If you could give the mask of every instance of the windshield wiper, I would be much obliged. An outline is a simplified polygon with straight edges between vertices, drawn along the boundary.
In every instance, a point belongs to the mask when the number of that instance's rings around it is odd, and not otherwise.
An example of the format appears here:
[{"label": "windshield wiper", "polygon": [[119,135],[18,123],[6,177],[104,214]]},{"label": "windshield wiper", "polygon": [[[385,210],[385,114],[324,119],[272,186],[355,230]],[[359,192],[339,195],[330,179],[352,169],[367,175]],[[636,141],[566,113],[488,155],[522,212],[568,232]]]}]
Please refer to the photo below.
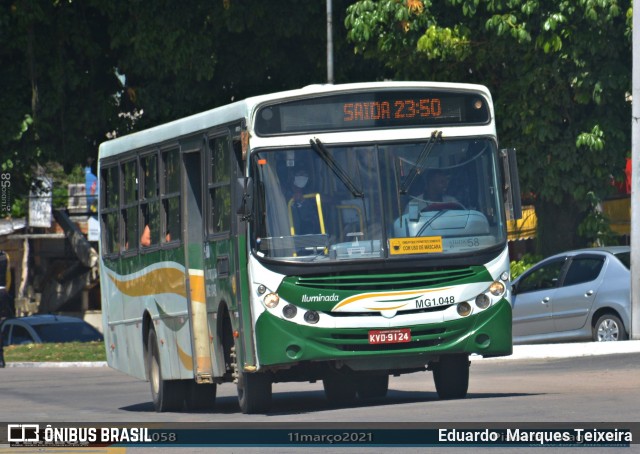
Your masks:
[{"label": "windshield wiper", "polygon": [[358,188],[350,177],[335,160],[318,138],[314,139],[310,139],[311,146],[316,152],[325,162],[336,175],[349,190],[354,197],[364,198],[363,192]]},{"label": "windshield wiper", "polygon": [[442,131],[436,131],[438,130],[432,132],[430,139],[422,150],[415,164],[411,169],[405,180],[399,190],[400,194],[406,194],[408,189],[411,185],[415,179],[418,173],[418,169],[422,170],[423,166],[432,150],[437,140],[442,140]]},{"label": "windshield wiper", "polygon": [[443,209],[445,210],[442,210],[437,213],[423,225],[415,236],[417,237],[421,236],[426,229],[437,219],[450,210],[447,209]]}]

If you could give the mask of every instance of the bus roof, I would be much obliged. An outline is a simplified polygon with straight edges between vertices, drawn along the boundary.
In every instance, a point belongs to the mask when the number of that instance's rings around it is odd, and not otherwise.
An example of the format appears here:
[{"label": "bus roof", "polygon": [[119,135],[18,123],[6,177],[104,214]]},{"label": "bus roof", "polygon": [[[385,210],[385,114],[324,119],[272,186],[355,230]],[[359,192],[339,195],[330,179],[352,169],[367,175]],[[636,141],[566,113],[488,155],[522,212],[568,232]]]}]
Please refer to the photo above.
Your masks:
[{"label": "bus roof", "polygon": [[263,103],[278,100],[289,100],[316,95],[354,91],[389,88],[423,88],[450,89],[481,92],[491,101],[490,91],[484,86],[475,84],[440,82],[404,82],[386,81],[343,84],[322,84],[310,85],[302,88],[251,97],[170,122],[104,142],[99,146],[99,159],[110,157],[131,150],[141,148],[191,134],[242,119],[248,119],[258,106]]}]

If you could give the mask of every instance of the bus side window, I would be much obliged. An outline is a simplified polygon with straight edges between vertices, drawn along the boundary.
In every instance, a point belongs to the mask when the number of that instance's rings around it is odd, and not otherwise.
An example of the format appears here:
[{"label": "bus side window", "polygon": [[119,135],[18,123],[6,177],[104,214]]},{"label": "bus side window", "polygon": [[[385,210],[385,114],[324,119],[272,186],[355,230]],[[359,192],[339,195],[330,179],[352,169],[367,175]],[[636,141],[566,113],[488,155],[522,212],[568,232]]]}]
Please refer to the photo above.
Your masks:
[{"label": "bus side window", "polygon": [[231,193],[230,189],[231,173],[231,153],[229,145],[228,137],[225,135],[210,140],[210,168],[208,186],[211,218],[208,224],[209,228],[209,234],[219,234],[230,230],[231,226]]},{"label": "bus side window", "polygon": [[103,188],[101,196],[102,207],[101,232],[103,240],[104,249],[104,254],[111,254],[119,252],[119,226],[118,219],[120,182],[119,175],[119,170],[117,166],[106,167],[101,170],[101,184]]},{"label": "bus side window", "polygon": [[180,156],[178,147],[162,152],[162,162],[163,168],[162,205],[163,225],[165,228],[164,235],[160,237],[164,242],[175,241],[179,241],[181,238],[180,234],[181,230],[180,207]]},{"label": "bus side window", "polygon": [[139,241],[138,224],[138,178],[137,159],[123,163],[122,168],[123,186],[124,190],[123,197],[123,208],[122,213],[125,237],[124,244],[124,250],[128,250],[137,249]]},{"label": "bus side window", "polygon": [[157,245],[159,243],[160,235],[159,237],[160,228],[158,206],[157,200],[156,202],[146,204],[142,206],[143,226],[140,242],[141,247],[149,247],[153,245]]},{"label": "bus side window", "polygon": [[155,153],[141,158],[142,185],[142,191],[143,197],[141,201],[142,223],[142,232],[140,241],[141,247],[149,247],[160,242],[160,235],[159,193],[157,157]]}]

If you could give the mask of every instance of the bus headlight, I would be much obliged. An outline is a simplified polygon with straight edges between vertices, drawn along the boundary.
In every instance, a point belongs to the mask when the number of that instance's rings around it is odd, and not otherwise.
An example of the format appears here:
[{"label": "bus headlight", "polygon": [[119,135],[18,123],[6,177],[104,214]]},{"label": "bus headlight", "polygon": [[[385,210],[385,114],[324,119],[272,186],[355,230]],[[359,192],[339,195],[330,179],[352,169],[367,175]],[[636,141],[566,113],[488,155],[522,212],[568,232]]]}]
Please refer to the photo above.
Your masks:
[{"label": "bus headlight", "polygon": [[297,307],[291,304],[288,304],[283,307],[282,312],[283,312],[283,316],[288,319],[291,319],[295,317],[297,313]]},{"label": "bus headlight", "polygon": [[259,295],[263,295],[266,291],[267,289],[265,285],[261,284],[257,286],[257,294]]},{"label": "bus headlight", "polygon": [[475,303],[478,308],[482,309],[486,309],[491,303],[490,299],[485,293],[478,295],[475,300]]},{"label": "bus headlight", "polygon": [[304,313],[304,319],[307,323],[311,324],[315,324],[318,323],[319,319],[319,314],[315,311],[311,310]]},{"label": "bus headlight", "polygon": [[462,302],[457,304],[457,311],[459,315],[464,317],[469,315],[471,312],[471,305],[467,302]]},{"label": "bus headlight", "polygon": [[278,294],[274,293],[269,293],[264,297],[263,302],[266,307],[271,309],[275,308],[278,304],[279,302],[279,298]]},{"label": "bus headlight", "polygon": [[489,288],[489,292],[495,296],[499,296],[503,294],[505,290],[505,286],[502,282],[498,281],[494,281],[490,286]]}]

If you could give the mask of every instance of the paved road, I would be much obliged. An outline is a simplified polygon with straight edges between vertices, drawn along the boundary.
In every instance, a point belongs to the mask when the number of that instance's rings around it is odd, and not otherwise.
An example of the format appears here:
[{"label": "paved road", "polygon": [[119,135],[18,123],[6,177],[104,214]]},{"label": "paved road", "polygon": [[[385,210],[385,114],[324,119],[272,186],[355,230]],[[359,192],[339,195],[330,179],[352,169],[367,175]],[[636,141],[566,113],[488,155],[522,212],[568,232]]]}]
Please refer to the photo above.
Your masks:
[{"label": "paved road", "polygon": [[[471,361],[506,361],[528,359],[546,359],[591,356],[606,355],[624,353],[640,353],[640,340],[633,340],[622,342],[608,342],[596,343],[592,342],[578,343],[545,344],[525,345],[515,345],[512,356],[486,359],[478,356],[471,356]],[[9,362],[6,367],[107,367],[106,362],[62,362],[58,363],[54,362],[42,363],[13,363]]]},{"label": "paved road", "polygon": [[[389,396],[385,399],[362,402],[352,407],[332,408],[326,402],[321,384],[295,383],[274,385],[274,407],[267,415],[241,415],[238,410],[234,386],[227,384],[218,387],[217,408],[212,412],[180,413],[154,413],[147,384],[106,367],[79,367],[67,364],[65,368],[10,364],[4,371],[0,370],[0,422],[94,422],[113,423],[136,422],[173,424],[188,423],[253,425],[257,427],[269,427],[273,424],[335,424],[346,427],[359,423],[450,425],[466,421],[478,425],[500,422],[514,424],[567,423],[634,422],[639,425],[640,391],[640,341],[604,344],[575,344],[518,346],[510,359],[473,359],[468,400],[438,401],[430,373],[411,374],[391,379]],[[324,448],[305,448],[305,452],[338,453],[416,452],[415,448]],[[264,448],[234,448],[215,448],[215,452],[264,453]],[[126,448],[135,454],[166,452],[165,448]],[[492,452],[539,452],[539,449],[491,448]],[[202,452],[202,448],[189,447],[171,450],[176,454]],[[267,452],[299,453],[301,448],[278,447]],[[447,448],[446,453],[470,452],[468,449]],[[573,448],[563,448],[562,453],[583,452]],[[637,444],[623,452],[640,452]],[[442,452],[442,448],[425,449],[420,452]],[[597,448],[597,452],[620,452],[619,447],[603,451]]]}]

